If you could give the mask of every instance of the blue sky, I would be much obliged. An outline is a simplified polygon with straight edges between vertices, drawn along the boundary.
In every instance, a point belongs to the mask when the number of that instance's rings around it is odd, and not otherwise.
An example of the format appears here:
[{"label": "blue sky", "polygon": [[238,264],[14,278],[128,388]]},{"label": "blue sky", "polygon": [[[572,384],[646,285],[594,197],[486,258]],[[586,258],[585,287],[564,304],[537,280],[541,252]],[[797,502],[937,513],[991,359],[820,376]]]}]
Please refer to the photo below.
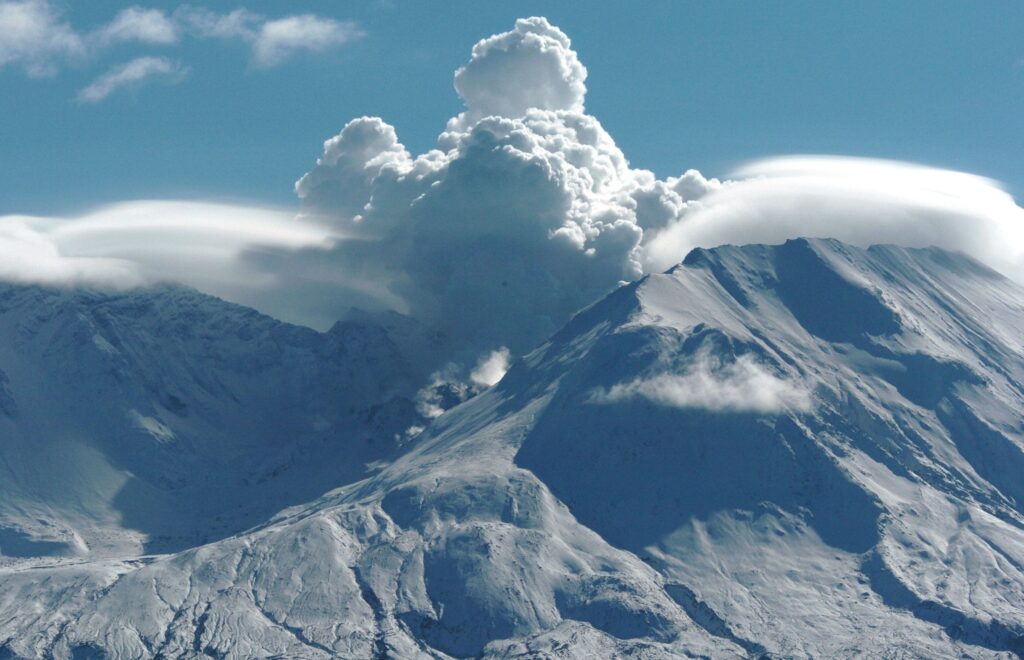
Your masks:
[{"label": "blue sky", "polygon": [[[423,3],[389,2],[253,2],[208,5],[221,13],[240,6],[271,19],[307,12],[339,21],[354,21],[364,36],[316,53],[298,52],[269,68],[255,65],[250,47],[241,41],[184,38],[176,45],[121,43],[60,64],[52,77],[30,77],[15,62],[0,69],[0,213],[72,213],[111,201],[144,198],[238,200],[288,207],[295,205],[293,182],[313,165],[323,143],[353,117],[377,114],[396,127],[400,139],[414,154],[432,147],[446,120],[462,109],[451,79],[477,40],[510,28],[518,16],[544,15],[568,34],[588,72],[587,111],[601,121],[634,165],[667,177],[692,167],[718,177],[747,160],[776,154],[819,153],[894,158],[978,173],[1003,181],[1019,200],[1024,187],[1024,6],[1018,2],[723,2],[654,2],[623,9],[618,2]],[[114,66],[142,56],[167,58],[178,72],[134,89],[116,91],[96,103],[75,102],[80,90]],[[108,23],[127,4],[93,0],[53,5],[76,30],[86,32]],[[178,3],[142,3],[171,13]]]}]

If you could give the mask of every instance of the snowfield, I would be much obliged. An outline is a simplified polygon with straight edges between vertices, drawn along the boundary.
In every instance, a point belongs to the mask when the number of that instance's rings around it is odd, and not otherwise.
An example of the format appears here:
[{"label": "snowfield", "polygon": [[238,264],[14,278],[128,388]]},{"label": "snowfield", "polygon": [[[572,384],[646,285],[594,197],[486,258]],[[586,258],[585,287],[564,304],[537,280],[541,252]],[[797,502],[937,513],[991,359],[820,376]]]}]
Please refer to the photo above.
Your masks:
[{"label": "snowfield", "polygon": [[1018,657],[1024,647],[1024,289],[963,255],[934,249],[856,248],[831,240],[696,250],[670,271],[623,286],[579,314],[541,346],[516,362],[498,384],[431,420],[416,412],[416,393],[433,371],[431,342],[445,341],[396,317],[342,323],[326,334],[299,328],[179,287],[110,294],[5,285],[0,296],[0,657],[325,657],[377,658],[512,657]]}]

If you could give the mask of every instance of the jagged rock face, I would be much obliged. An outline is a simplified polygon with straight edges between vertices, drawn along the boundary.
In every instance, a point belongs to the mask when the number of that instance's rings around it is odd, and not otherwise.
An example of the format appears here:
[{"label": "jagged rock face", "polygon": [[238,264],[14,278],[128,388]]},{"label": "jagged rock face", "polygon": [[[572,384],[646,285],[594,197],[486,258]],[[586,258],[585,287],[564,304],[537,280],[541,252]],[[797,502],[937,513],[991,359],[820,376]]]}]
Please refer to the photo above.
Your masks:
[{"label": "jagged rock face", "polygon": [[[70,657],[95,651],[120,656],[527,657],[850,656],[996,657],[1024,653],[1024,494],[1022,490],[1024,383],[1024,290],[963,256],[933,250],[857,249],[836,242],[800,240],[780,246],[727,247],[693,253],[674,270],[619,289],[577,316],[548,342],[516,364],[497,386],[440,416],[384,468],[235,536],[182,552],[132,559],[20,560],[1,570],[0,641],[9,655]],[[23,420],[26,408],[15,371],[1,361]]]}]

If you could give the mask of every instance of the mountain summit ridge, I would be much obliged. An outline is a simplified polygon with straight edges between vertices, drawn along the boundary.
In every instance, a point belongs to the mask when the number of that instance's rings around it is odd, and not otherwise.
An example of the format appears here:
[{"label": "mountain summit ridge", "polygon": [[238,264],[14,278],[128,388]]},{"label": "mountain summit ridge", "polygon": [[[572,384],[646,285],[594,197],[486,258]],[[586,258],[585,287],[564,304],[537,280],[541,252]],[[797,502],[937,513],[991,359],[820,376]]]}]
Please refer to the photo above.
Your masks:
[{"label": "mountain summit ridge", "polygon": [[[1007,657],[1024,652],[1024,489],[1018,479],[1024,466],[1024,342],[1024,289],[967,257],[934,249],[857,248],[827,239],[800,239],[785,243],[696,250],[670,271],[621,287],[581,312],[545,343],[515,363],[498,385],[442,414],[378,468],[249,529],[197,547],[158,556],[16,562],[0,569],[0,647],[15,657],[99,652],[117,656],[486,657],[878,656]],[[30,613],[20,606],[30,596],[41,605]]]}]

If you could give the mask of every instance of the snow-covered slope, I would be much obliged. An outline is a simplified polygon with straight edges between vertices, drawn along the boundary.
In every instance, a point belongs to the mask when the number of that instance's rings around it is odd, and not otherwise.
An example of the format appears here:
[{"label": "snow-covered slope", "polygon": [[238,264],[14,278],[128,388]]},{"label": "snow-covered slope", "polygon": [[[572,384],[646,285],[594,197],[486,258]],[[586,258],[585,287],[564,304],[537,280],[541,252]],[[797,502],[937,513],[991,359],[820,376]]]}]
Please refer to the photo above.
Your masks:
[{"label": "snow-covered slope", "polygon": [[0,553],[9,557],[36,555],[102,556],[186,548],[243,530],[285,507],[367,474],[367,464],[389,458],[397,448],[393,437],[416,419],[412,397],[418,377],[381,324],[341,323],[326,334],[292,326],[188,289],[172,287],[115,294],[4,285],[0,290],[0,527]]},{"label": "snow-covered slope", "polygon": [[[788,657],[991,657],[1024,653],[1024,338],[1024,290],[965,257],[935,250],[857,249],[836,242],[799,240],[780,245],[694,251],[674,270],[619,289],[577,316],[551,340],[515,365],[497,386],[444,414],[378,471],[356,475],[338,452],[341,487],[244,532],[172,555],[21,561],[0,570],[0,654],[56,657],[141,656],[432,657],[446,656],[647,657],[774,655]],[[7,376],[0,400],[10,419],[23,415],[22,370],[0,363]]]}]

